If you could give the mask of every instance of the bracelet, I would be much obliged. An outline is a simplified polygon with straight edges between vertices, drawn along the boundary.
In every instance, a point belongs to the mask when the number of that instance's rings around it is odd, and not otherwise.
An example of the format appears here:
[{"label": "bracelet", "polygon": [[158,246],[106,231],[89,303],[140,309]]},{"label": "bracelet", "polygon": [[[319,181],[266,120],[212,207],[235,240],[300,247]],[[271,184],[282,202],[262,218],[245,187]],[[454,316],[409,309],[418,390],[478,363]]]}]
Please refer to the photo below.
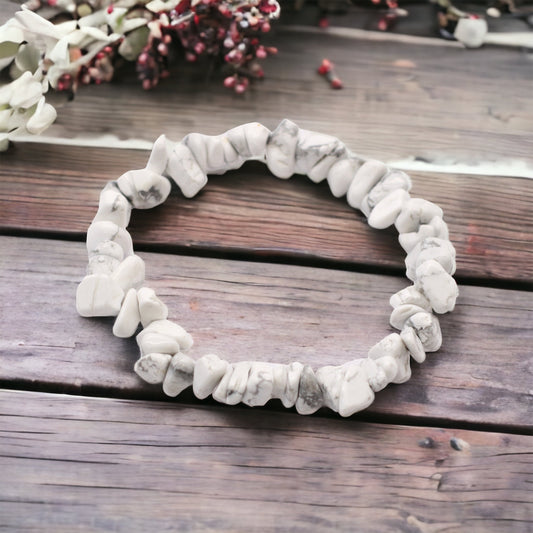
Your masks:
[{"label": "bracelet", "polygon": [[[77,289],[76,304],[80,316],[115,316],[113,335],[124,338],[133,336],[141,324],[143,329],[136,336],[141,355],[134,367],[135,372],[150,384],[162,384],[164,392],[173,398],[192,384],[196,398],[205,399],[210,395],[219,402],[232,405],[242,402],[250,406],[261,406],[271,399],[279,399],[287,409],[294,406],[299,414],[312,414],[324,405],[346,417],[369,406],[377,393],[390,383],[404,383],[411,377],[410,357],[420,364],[426,359],[426,353],[438,350],[443,342],[439,322],[434,313],[446,313],[454,309],[459,290],[453,276],[455,269],[455,250],[450,240],[441,207],[424,199],[410,197],[411,179],[404,172],[388,168],[383,162],[360,158],[334,137],[303,129],[285,118],[272,133],[260,123],[244,124],[215,137],[191,132],[179,143],[170,142],[163,134],[155,141],[146,169],[128,171],[115,181],[109,182],[101,192],[98,211],[87,232],[88,270]],[[335,198],[346,195],[349,206],[362,210],[372,228],[382,229],[395,225],[401,246],[406,252],[406,275],[414,283],[391,296],[390,324],[401,332],[389,334],[369,349],[367,357],[353,360],[339,366],[325,366],[315,370],[299,362],[284,364],[253,361],[230,363],[213,354],[207,354],[195,360],[187,354],[193,344],[192,336],[182,327],[168,319],[168,309],[151,288],[144,287],[145,262],[134,254],[131,237],[127,230],[132,208],[149,209],[164,202],[172,189],[168,177],[176,182],[185,197],[191,198],[204,187],[209,173],[220,174],[240,167],[247,160],[263,161],[276,177],[286,179],[295,174],[304,174],[317,183],[326,179]]]}]

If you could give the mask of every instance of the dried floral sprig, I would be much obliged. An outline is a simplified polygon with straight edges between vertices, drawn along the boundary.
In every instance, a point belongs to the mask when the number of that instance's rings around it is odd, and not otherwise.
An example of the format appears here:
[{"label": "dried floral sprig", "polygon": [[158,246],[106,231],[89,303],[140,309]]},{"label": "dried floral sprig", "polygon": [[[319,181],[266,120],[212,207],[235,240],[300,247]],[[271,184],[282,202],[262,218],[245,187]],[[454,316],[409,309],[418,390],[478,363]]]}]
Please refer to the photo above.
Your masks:
[{"label": "dried floral sprig", "polygon": [[280,6],[276,0],[118,0],[112,4],[110,0],[47,0],[47,8],[53,8],[54,16],[49,20],[32,11],[41,8],[41,0],[29,0],[31,2],[0,28],[0,70],[9,67],[9,72],[14,81],[0,88],[0,150],[6,149],[10,139],[25,133],[41,133],[56,119],[56,111],[44,98],[49,89],[74,93],[80,85],[110,81],[113,77],[117,60],[121,58],[136,62],[137,73],[145,90],[156,86],[159,80],[168,76],[169,52],[174,45],[181,47],[187,60],[194,61],[200,56],[207,55],[219,58],[231,71],[223,83],[238,93],[244,92],[252,79],[263,78],[263,71],[257,61],[277,52],[274,47],[263,46],[260,41],[261,34],[269,31],[271,21],[279,18]]}]

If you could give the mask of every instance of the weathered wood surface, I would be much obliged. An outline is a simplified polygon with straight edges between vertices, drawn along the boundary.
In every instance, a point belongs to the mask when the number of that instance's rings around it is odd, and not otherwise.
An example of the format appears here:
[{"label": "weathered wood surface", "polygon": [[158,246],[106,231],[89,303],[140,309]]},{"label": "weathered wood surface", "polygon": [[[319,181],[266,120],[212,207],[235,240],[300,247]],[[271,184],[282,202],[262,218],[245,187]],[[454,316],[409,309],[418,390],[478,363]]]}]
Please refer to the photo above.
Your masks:
[{"label": "weathered wood surface", "polygon": [[[489,47],[472,51],[448,46],[432,47],[430,54],[426,46],[392,42],[378,42],[302,33],[281,29],[266,37],[280,49],[279,55],[263,61],[266,78],[241,97],[222,87],[222,74],[216,72],[211,80],[206,81],[205,66],[177,63],[172,70],[172,76],[152,92],[144,92],[136,78],[133,66],[122,71],[119,79],[109,85],[82,87],[72,103],[60,98],[58,121],[45,134],[75,142],[96,137],[105,146],[117,139],[138,139],[153,142],[162,132],[177,140],[193,130],[213,135],[240,123],[258,120],[273,128],[283,117],[289,117],[304,127],[335,135],[361,154],[388,161],[409,157],[419,157],[429,161],[479,163],[488,169],[493,161],[526,162],[533,174],[533,158],[530,147],[533,119],[530,61],[526,53],[513,49]],[[333,91],[316,71],[324,56],[334,61],[345,85],[343,91]]]},{"label": "weathered wood surface", "polygon": [[[304,361],[316,367],[326,364],[340,364],[358,357],[365,357],[368,348],[393,330],[388,324],[390,295],[408,284],[407,279],[304,267],[146,253],[147,282],[168,305],[171,317],[192,333],[195,339],[194,357],[213,352],[233,361],[255,359],[275,362]],[[83,244],[48,240],[0,237],[2,253],[0,276],[3,304],[0,325],[0,383],[69,393],[164,398],[160,386],[148,386],[135,375],[132,368],[139,352],[133,339],[119,339],[112,337],[112,319],[85,319],[78,316],[74,306],[75,288],[85,272],[86,258]],[[533,303],[530,293],[463,286],[456,311],[441,318],[444,340],[442,349],[421,365],[413,363],[413,377],[407,384],[391,387],[379,393],[365,416],[393,416],[412,420],[428,418],[448,424],[467,423],[514,428],[519,431],[531,429],[533,354]],[[194,401],[189,392],[184,400]]]},{"label": "weathered wood surface", "polygon": [[252,410],[174,406],[159,402],[126,401],[3,390],[0,394],[0,470],[0,522],[9,531],[148,531],[344,531],[429,533],[466,531],[470,532],[526,532],[533,515],[533,437],[422,427],[388,426],[346,421],[299,417],[281,413],[257,413]]},{"label": "weathered wood surface", "polygon": [[[145,246],[162,245],[176,249],[184,247],[218,253],[230,251],[299,262],[331,260],[349,264],[390,267],[404,270],[404,252],[398,245],[396,231],[378,232],[368,227],[361,213],[350,208],[345,200],[332,197],[326,184],[316,185],[300,175],[287,182],[274,179],[263,164],[255,163],[222,177],[216,175],[197,199],[187,200],[176,190],[163,207],[145,212],[135,212],[131,225],[134,242]],[[108,180],[115,179],[128,169],[143,167],[148,159],[144,151],[33,145],[17,145],[14,150],[0,156],[0,231],[38,230],[82,237],[96,212],[99,192]],[[412,173],[414,185],[412,194],[437,202],[444,210],[458,254],[458,276],[477,279],[497,279],[533,282],[533,186],[531,180],[494,177]]]}]

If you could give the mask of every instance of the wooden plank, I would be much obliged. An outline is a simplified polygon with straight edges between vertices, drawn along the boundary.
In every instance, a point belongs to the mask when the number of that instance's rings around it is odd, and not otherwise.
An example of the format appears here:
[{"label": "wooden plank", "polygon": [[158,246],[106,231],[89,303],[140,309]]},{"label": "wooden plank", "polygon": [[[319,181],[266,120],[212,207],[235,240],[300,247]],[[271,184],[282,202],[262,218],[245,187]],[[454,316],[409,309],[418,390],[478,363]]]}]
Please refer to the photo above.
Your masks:
[{"label": "wooden plank", "polygon": [[[307,262],[330,260],[350,264],[391,267],[403,270],[404,253],[398,245],[395,231],[377,232],[368,227],[363,216],[349,207],[344,200],[332,197],[326,184],[315,185],[302,176],[282,182],[272,177],[263,165],[255,163],[224,176],[213,176],[205,190],[194,201],[185,200],[177,190],[162,208],[134,214],[131,225],[134,242],[149,247],[158,244],[173,248],[209,249],[210,253],[229,252]],[[145,166],[147,152],[35,145],[20,146],[0,157],[0,231],[38,230],[82,237],[96,212],[99,192],[108,180],[115,179],[128,169]],[[458,254],[458,277],[530,281],[533,277],[533,189],[530,180],[492,177],[413,173],[413,195],[430,199],[443,207]]]},{"label": "wooden plank", "polygon": [[532,464],[533,437],[424,427],[389,426],[247,410],[177,406],[161,402],[122,401],[2,390],[0,397],[1,434],[0,523],[9,531],[240,531],[277,531],[454,532],[523,532],[533,525]]},{"label": "wooden plank", "polygon": [[[486,165],[496,161],[533,163],[529,142],[533,117],[530,93],[530,63],[527,54],[503,48],[489,47],[474,51],[436,46],[429,54],[426,46],[392,42],[377,42],[296,32],[279,28],[264,37],[279,48],[279,55],[264,61],[266,80],[255,85],[243,98],[222,87],[223,74],[217,70],[208,82],[205,63],[190,65],[179,62],[172,68],[172,76],[152,92],[142,91],[132,66],[122,69],[116,82],[103,86],[82,87],[73,103],[59,97],[57,123],[45,134],[70,140],[99,139],[104,147],[117,140],[132,139],[152,141],[163,132],[176,141],[189,132],[218,133],[240,123],[258,120],[273,128],[281,118],[289,117],[304,127],[336,135],[354,149],[365,155],[388,161],[410,157],[439,162],[446,161]],[[334,61],[345,85],[343,91],[333,91],[316,71],[324,56]]]},{"label": "wooden plank", "polygon": [[[358,357],[365,357],[368,348],[393,330],[388,324],[390,295],[408,284],[407,279],[304,267],[159,254],[143,253],[147,266],[147,285],[153,287],[170,309],[170,316],[191,332],[195,339],[194,358],[213,351],[232,361],[255,359],[275,362],[304,361],[316,367],[326,364],[340,364]],[[112,319],[85,319],[78,316],[73,305],[76,287],[84,273],[86,258],[83,244],[49,240],[2,237],[0,267],[1,306],[0,333],[0,381],[4,386],[127,397],[163,398],[160,386],[145,385],[133,372],[133,365],[139,354],[134,340],[113,338]],[[365,416],[439,420],[438,424],[479,424],[519,429],[531,428],[533,317],[532,293],[464,286],[455,312],[440,318],[444,337],[443,348],[421,366],[413,362],[413,376],[407,384],[390,387],[379,393]],[[194,401],[190,392],[176,402]],[[272,401],[265,409],[278,409],[281,405]]]}]

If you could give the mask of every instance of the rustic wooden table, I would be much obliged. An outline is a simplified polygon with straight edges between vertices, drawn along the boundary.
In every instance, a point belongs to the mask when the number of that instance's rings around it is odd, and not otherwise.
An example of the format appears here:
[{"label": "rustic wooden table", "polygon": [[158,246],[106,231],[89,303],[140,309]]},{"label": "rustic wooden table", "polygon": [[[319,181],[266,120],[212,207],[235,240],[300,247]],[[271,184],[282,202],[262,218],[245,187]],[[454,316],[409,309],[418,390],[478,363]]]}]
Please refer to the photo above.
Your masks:
[{"label": "rustic wooden table", "polygon": [[[188,67],[150,93],[143,92],[130,74],[107,86],[82,88],[73,102],[62,102],[57,122],[42,139],[18,143],[0,157],[0,316],[0,526],[7,531],[288,531],[525,532],[533,529],[533,284],[533,181],[532,145],[533,115],[531,58],[521,51],[495,48],[467,51],[448,44],[413,40],[378,41],[280,29],[275,36],[280,55],[265,62],[266,79],[240,98]],[[163,397],[159,386],[144,385],[131,370],[137,355],[135,341],[113,338],[110,319],[83,319],[75,313],[74,294],[86,266],[84,234],[95,212],[101,187],[127,170],[144,166],[151,143],[162,131],[176,141],[192,130],[214,135],[240,123],[257,120],[272,128],[285,116],[303,127],[336,135],[359,153],[415,169],[413,193],[442,205],[456,247],[461,295],[455,312],[441,318],[444,346],[422,365],[413,364],[413,378],[404,385],[387,387],[367,411],[344,420],[325,410],[305,418],[272,402],[264,408],[226,407],[196,400],[189,393],[175,400]],[[326,184],[315,185],[301,176],[286,182],[274,179],[261,165],[248,164],[238,171],[213,179],[197,198],[186,201],[176,189],[163,207],[133,214],[132,237],[146,263],[148,282],[170,307],[170,314],[195,336],[197,354],[214,351],[233,361],[251,358],[279,362],[298,359],[316,365],[340,363],[361,355],[388,332],[389,295],[406,285],[402,253],[394,231],[377,232],[367,226],[362,215],[330,195]],[[346,89],[333,92],[315,71],[323,56],[335,60]]]}]

